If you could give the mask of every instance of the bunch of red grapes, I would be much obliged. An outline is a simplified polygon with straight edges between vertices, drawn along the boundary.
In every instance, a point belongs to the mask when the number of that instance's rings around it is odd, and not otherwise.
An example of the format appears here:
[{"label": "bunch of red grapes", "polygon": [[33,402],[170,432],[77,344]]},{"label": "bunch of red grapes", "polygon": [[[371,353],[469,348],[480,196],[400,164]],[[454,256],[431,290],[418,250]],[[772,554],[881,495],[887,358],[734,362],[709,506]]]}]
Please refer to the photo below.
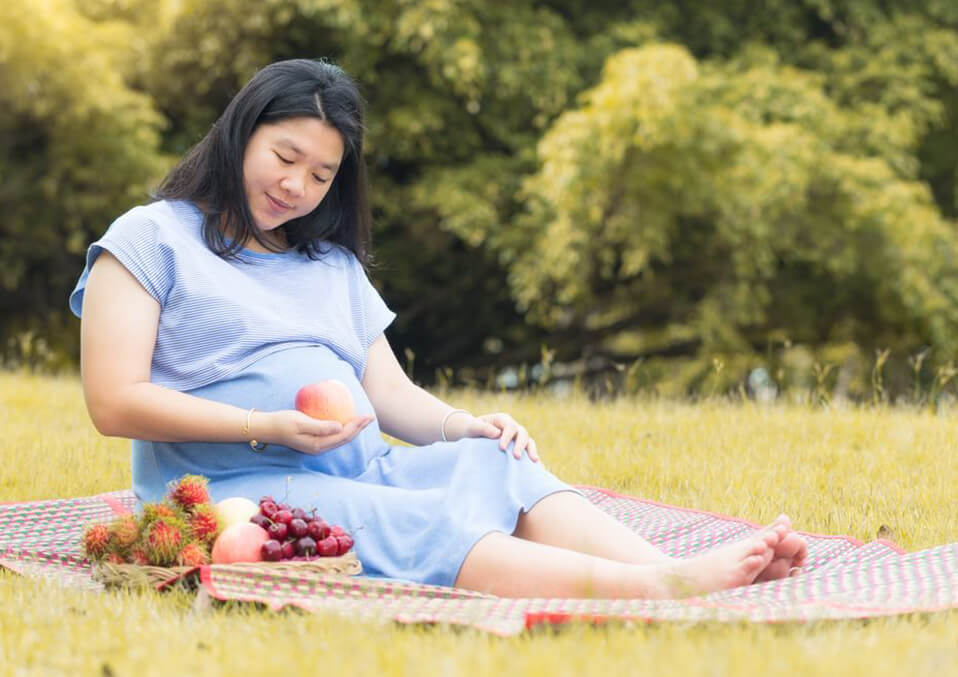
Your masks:
[{"label": "bunch of red grapes", "polygon": [[328,524],[317,514],[315,509],[308,512],[300,508],[293,508],[285,503],[278,503],[270,496],[264,496],[259,500],[260,511],[251,517],[250,521],[266,530],[271,537],[260,546],[264,561],[299,560],[309,560],[316,557],[341,556],[350,550],[354,543],[353,539],[342,527]]}]

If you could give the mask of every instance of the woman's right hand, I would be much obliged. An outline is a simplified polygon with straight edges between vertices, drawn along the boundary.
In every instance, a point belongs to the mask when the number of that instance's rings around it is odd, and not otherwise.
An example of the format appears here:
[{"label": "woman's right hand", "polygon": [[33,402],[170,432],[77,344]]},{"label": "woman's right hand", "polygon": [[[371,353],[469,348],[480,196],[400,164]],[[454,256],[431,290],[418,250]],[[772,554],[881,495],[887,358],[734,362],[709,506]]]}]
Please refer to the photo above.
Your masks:
[{"label": "woman's right hand", "polygon": [[[261,420],[259,441],[285,446],[310,455],[317,455],[348,443],[376,418],[371,415],[355,417],[344,425],[336,421],[328,421],[316,419],[296,410],[283,410],[271,412],[255,412]],[[254,417],[251,428],[255,433],[257,426]]]}]

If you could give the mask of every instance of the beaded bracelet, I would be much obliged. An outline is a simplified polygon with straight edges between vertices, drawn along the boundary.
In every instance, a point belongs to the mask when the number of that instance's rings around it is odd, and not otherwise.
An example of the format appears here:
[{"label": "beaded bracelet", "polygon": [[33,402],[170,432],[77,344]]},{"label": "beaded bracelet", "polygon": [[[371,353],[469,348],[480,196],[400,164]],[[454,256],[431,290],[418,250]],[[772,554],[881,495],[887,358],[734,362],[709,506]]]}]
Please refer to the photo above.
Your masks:
[{"label": "beaded bracelet", "polygon": [[441,423],[440,430],[441,428],[441,438],[443,442],[449,441],[446,436],[444,428],[448,418],[457,413],[461,413],[471,415],[467,410],[461,409],[455,409],[448,412],[444,417]]},{"label": "beaded bracelet", "polygon": [[[251,417],[256,408],[251,408],[248,413],[246,423],[241,432],[244,438],[250,435]],[[266,443],[260,443],[254,439],[249,440],[250,448],[255,452],[261,452],[266,449],[267,445]]]}]

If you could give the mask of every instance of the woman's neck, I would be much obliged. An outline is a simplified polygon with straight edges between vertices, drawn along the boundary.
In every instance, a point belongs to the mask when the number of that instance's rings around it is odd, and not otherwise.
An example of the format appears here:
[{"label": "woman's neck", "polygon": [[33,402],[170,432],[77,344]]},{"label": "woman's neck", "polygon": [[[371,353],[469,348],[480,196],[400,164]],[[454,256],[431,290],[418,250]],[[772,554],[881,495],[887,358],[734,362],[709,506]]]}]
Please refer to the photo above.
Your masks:
[{"label": "woman's neck", "polygon": [[262,253],[274,253],[278,251],[284,251],[289,248],[285,237],[276,237],[271,233],[262,235],[260,237],[270,245],[271,249],[260,244],[255,238],[251,237],[243,243],[243,247],[251,251]]},{"label": "woman's neck", "polygon": [[[263,253],[274,253],[278,251],[284,251],[289,248],[285,233],[281,227],[270,231],[260,233],[260,238],[273,249],[268,248],[251,236],[241,243],[244,248],[254,252]],[[231,240],[235,241],[239,239],[236,235],[234,230],[226,224],[222,222],[221,229],[225,236]]]}]

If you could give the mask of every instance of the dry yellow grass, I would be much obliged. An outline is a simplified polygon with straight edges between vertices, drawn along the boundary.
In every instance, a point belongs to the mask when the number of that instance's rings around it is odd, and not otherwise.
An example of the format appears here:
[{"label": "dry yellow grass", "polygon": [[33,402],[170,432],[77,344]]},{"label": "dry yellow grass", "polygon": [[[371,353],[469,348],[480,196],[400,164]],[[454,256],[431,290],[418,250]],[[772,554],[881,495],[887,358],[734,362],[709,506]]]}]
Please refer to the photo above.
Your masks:
[{"label": "dry yellow grass", "polygon": [[[85,593],[0,572],[0,674],[195,675],[248,674],[519,674],[566,675],[685,674],[748,675],[805,674],[933,675],[958,674],[958,612],[850,622],[774,626],[677,624],[567,628],[502,639],[469,630],[429,627],[379,626],[295,612],[277,614],[242,605],[216,606],[211,613],[195,613],[186,593]],[[882,525],[909,551],[958,540],[958,518],[954,489],[958,484],[958,416],[939,417],[897,409],[814,410],[801,407],[759,407],[718,402],[698,404],[635,400],[595,405],[580,397],[565,399],[457,392],[446,395],[455,404],[479,411],[507,410],[533,430],[546,464],[561,478],[765,522],[787,511],[799,528],[871,539]],[[128,442],[99,437],[88,421],[78,380],[0,373],[0,502],[84,495],[128,486]]]}]

